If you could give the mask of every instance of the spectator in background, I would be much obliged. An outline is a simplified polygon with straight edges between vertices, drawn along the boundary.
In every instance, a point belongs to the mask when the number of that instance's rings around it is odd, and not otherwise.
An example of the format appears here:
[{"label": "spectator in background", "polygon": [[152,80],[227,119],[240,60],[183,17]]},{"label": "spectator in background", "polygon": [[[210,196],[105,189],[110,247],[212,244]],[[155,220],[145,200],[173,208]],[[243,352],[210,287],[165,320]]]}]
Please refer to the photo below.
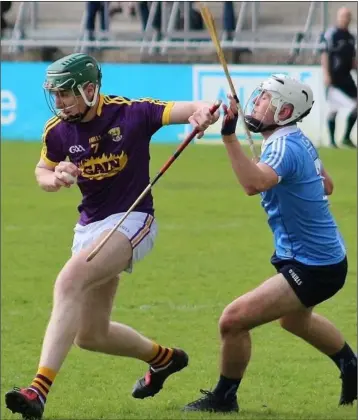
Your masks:
[{"label": "spectator in background", "polygon": [[[142,30],[145,31],[147,23],[149,16],[149,10],[150,2],[146,1],[140,1],[138,4],[139,8],[139,12],[141,20],[142,26]],[[153,26],[158,32],[160,36],[161,28],[161,4],[159,1],[156,11],[153,22]]]},{"label": "spectator in background", "polygon": [[[110,8],[109,15],[111,19],[115,14],[122,14],[123,10],[122,3],[124,2],[110,2],[112,3],[116,3],[116,5]],[[134,17],[136,17],[136,2],[125,2],[129,9],[129,16],[133,18]]]},{"label": "spectator in background", "polygon": [[89,40],[91,41],[95,40],[95,24],[97,13],[101,14],[100,15],[100,26],[102,32],[108,32],[109,28],[109,1],[87,1],[87,12],[86,29],[88,33]]},{"label": "spectator in background", "polygon": [[352,18],[351,11],[345,7],[341,7],[337,13],[337,21],[335,27],[328,29],[324,36],[323,41],[325,45],[321,58],[321,62],[323,70],[324,80],[327,90],[327,98],[329,110],[328,115],[328,126],[331,146],[336,148],[335,134],[336,116],[338,111],[343,108],[350,109],[349,115],[347,119],[345,132],[343,138],[343,145],[350,147],[356,147],[350,139],[350,135],[357,118],[357,87],[351,75],[351,69],[357,70],[355,43],[355,38],[349,31],[349,26]]},{"label": "spectator in background", "polygon": [[226,32],[227,32],[229,41],[230,40],[232,40],[232,34],[235,30],[236,25],[235,20],[235,18],[234,5],[232,1],[226,1],[225,3],[224,1],[223,18],[223,27]]},{"label": "spectator in background", "polygon": [[4,34],[4,31],[9,27],[8,23],[4,16],[4,14],[8,12],[11,9],[12,3],[11,1],[1,1],[1,36],[5,35]]},{"label": "spectator in background", "polygon": [[200,10],[197,10],[197,2],[189,2],[189,6],[190,24],[190,30],[201,30],[205,29],[204,23],[201,15]]},{"label": "spectator in background", "polygon": [[[195,9],[195,2],[189,2],[189,26],[190,30],[200,30],[204,29],[204,24],[200,12]],[[139,12],[142,24],[143,31],[145,31],[149,15],[149,8],[151,2],[145,1],[140,1],[139,4]],[[153,21],[153,27],[158,31],[159,35],[159,40],[161,37],[162,15],[162,7],[159,1],[155,14]],[[184,27],[184,14],[179,10],[178,14],[176,17],[176,30],[182,30]]]},{"label": "spectator in background", "polygon": [[[227,40],[232,41],[235,37],[236,21],[234,5],[234,2],[230,1],[225,1],[223,8],[223,28],[227,35]],[[248,48],[243,48],[233,47],[231,51],[232,55],[231,59],[233,63],[237,63],[237,64],[242,62],[241,60],[242,54],[252,54],[252,51]]]}]

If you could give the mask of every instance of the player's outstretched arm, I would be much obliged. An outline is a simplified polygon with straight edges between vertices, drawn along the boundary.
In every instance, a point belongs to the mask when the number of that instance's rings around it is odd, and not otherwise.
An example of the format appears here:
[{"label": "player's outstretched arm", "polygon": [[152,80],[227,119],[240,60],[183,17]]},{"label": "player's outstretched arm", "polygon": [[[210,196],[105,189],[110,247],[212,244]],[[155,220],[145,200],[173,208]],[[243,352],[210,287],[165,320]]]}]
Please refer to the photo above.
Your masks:
[{"label": "player's outstretched arm", "polygon": [[187,123],[190,117],[194,114],[199,114],[213,122],[217,121],[220,115],[220,111],[216,111],[212,116],[210,112],[211,103],[203,101],[178,101],[174,103],[173,107],[171,110],[169,120],[169,124],[183,124]]},{"label": "player's outstretched arm", "polygon": [[220,113],[218,109],[214,114],[210,114],[210,108],[212,104],[202,101],[193,101],[189,102],[183,101],[175,102],[173,107],[171,110],[169,120],[169,124],[185,124],[190,123],[194,129],[197,128],[201,133],[196,137],[200,138],[203,136],[205,129],[207,129],[209,125],[213,124],[219,119]]}]

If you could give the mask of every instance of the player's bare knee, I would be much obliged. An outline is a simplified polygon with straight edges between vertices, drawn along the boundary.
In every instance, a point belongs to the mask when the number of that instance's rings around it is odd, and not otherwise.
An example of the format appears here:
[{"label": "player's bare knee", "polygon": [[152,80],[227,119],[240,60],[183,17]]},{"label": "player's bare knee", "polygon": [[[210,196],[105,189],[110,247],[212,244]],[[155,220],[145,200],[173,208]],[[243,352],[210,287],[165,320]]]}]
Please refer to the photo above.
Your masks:
[{"label": "player's bare knee", "polygon": [[230,305],[225,308],[220,318],[219,323],[219,327],[220,333],[222,337],[227,335],[236,334],[243,330],[246,330],[248,327],[248,310],[247,306],[244,302],[240,303],[235,301],[235,305]]},{"label": "player's bare knee", "polygon": [[76,255],[70,259],[58,275],[55,286],[55,294],[64,297],[83,295],[88,290],[97,286],[108,278],[112,278],[113,276],[106,277],[100,276],[98,270],[90,263],[86,263],[85,258],[81,255]]},{"label": "player's bare knee", "polygon": [[70,265],[66,265],[62,271],[59,274],[56,280],[55,287],[55,294],[64,297],[77,296],[83,293],[90,280],[91,277],[86,268],[80,265],[76,264],[72,264]]},{"label": "player's bare knee", "polygon": [[80,282],[75,281],[77,280],[75,276],[71,276],[70,273],[63,273],[61,272],[58,276],[55,283],[54,292],[54,296],[61,300],[71,298],[76,298],[81,292]]}]

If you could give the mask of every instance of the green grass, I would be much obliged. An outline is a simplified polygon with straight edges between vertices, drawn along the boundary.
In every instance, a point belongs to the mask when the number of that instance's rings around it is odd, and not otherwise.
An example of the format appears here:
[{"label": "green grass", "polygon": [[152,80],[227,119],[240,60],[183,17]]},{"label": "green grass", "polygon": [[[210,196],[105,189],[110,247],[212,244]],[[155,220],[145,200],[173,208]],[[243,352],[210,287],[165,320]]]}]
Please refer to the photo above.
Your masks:
[{"label": "green grass", "polygon": [[[155,187],[156,214],[160,229],[155,248],[149,256],[137,265],[132,275],[124,275],[113,313],[113,318],[129,325],[165,345],[183,347],[191,357],[189,368],[169,379],[163,391],[153,399],[140,401],[131,398],[132,384],[146,371],[146,365],[139,361],[90,353],[74,348],[67,359],[48,399],[46,419],[182,419],[225,418],[219,415],[184,414],[180,410],[183,405],[199,396],[199,388],[208,389],[214,385],[218,376],[218,357],[219,347],[217,321],[226,304],[257,285],[274,272],[268,260],[272,251],[272,239],[258,197],[246,197],[237,185],[222,147],[191,146]],[[43,335],[51,309],[53,283],[59,270],[70,254],[73,226],[77,218],[78,190],[72,189],[49,195],[38,188],[32,173],[39,156],[40,144],[2,143],[2,364],[1,385],[3,393],[14,385],[27,386],[36,371]],[[240,389],[241,419],[352,419],[356,417],[355,407],[337,408],[340,390],[339,372],[330,360],[303,342],[280,329],[276,322],[253,330],[253,358]],[[349,150],[320,150],[323,161],[335,181],[335,192],[331,199],[332,208],[348,246],[350,266],[346,286],[332,300],[321,305],[318,310],[337,325],[355,349],[356,339],[356,231],[356,154]],[[154,175],[173,150],[175,146],[153,146],[151,167]],[[18,418],[4,409],[3,394],[1,399],[2,419]]]}]

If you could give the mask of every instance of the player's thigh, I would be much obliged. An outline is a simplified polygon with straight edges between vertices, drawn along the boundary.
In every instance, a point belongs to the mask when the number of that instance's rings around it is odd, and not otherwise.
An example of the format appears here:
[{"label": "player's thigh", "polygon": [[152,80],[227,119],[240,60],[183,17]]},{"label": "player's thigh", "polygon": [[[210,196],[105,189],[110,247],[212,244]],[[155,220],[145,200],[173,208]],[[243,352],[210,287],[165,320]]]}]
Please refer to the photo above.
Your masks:
[{"label": "player's thigh", "polygon": [[281,327],[288,331],[295,332],[303,330],[306,330],[308,325],[309,325],[312,314],[314,307],[307,308],[303,307],[298,310],[283,316],[279,320]]},{"label": "player's thigh", "polygon": [[119,281],[119,277],[117,276],[111,279],[103,281],[103,283],[87,291],[84,295],[81,304],[80,323],[77,336],[80,338],[85,338],[89,336],[107,333],[114,300],[117,290]]},{"label": "player's thigh", "polygon": [[302,308],[302,304],[282,274],[279,273],[269,279],[253,290],[238,298],[234,301],[225,309],[220,322],[226,324],[235,328],[235,324],[239,328],[250,329],[255,327],[278,319],[290,313],[298,310]]},{"label": "player's thigh", "polygon": [[87,262],[86,259],[90,252],[107,236],[110,231],[105,229],[98,237],[87,249],[83,249],[74,257],[77,257],[82,265],[85,264],[90,275],[89,286],[94,282],[96,285],[101,283],[105,278],[110,279],[116,276],[123,271],[129,266],[133,253],[130,241],[123,233],[116,231],[113,234],[98,253],[91,261]]},{"label": "player's thigh", "polygon": [[104,279],[111,279],[126,269],[130,263],[132,256],[132,247],[128,238],[120,232],[116,231],[110,238],[100,251],[91,261],[87,262],[86,259],[90,252],[99,244],[109,231],[103,231],[87,248],[83,248],[72,256],[61,271],[56,282],[56,287],[61,287],[63,292],[69,291],[73,288],[79,290],[83,293],[92,288],[103,283]]},{"label": "player's thigh", "polygon": [[[153,247],[157,232],[157,223],[152,215],[140,212],[132,212],[128,216],[120,225],[115,233],[94,258],[92,261],[96,261],[98,266],[105,263],[105,268],[121,270],[112,274],[118,274],[122,271],[131,272],[134,264],[145,257],[149,253]],[[123,213],[114,214],[101,221],[93,223],[87,226],[76,225],[72,250],[73,254],[78,254],[83,255],[91,251],[123,217]]]}]

